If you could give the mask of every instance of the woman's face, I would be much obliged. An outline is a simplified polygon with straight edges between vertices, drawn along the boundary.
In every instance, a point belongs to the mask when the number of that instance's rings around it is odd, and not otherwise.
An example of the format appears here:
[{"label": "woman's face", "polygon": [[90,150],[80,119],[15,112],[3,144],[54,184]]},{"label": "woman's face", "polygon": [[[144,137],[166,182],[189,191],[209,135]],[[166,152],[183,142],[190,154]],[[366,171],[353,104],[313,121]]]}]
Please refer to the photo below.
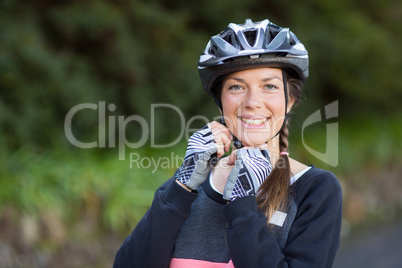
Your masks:
[{"label": "woman's face", "polygon": [[[221,97],[223,113],[227,127],[245,146],[258,146],[268,141],[279,131],[282,126],[285,114],[285,100],[282,70],[278,68],[258,68],[237,72],[230,74],[223,80]],[[288,99],[288,112],[294,102]]]}]

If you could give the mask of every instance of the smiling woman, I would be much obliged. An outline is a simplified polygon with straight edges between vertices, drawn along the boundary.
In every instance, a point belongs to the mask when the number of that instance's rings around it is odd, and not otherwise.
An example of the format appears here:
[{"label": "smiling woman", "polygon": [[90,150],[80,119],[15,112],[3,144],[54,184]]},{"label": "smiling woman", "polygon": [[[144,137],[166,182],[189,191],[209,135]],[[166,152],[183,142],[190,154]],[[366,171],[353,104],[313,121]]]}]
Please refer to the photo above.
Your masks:
[{"label": "smiling woman", "polygon": [[[225,121],[232,134],[241,140],[245,146],[257,146],[266,142],[279,132],[284,120],[286,114],[284,89],[281,69],[275,68],[259,68],[250,70],[240,71],[229,75],[224,79],[221,93],[222,111],[225,117]],[[289,111],[293,102],[287,108]],[[270,148],[272,153],[274,148]]]},{"label": "smiling woman", "polygon": [[288,149],[287,117],[300,98],[304,82],[308,76],[308,54],[303,45],[289,29],[280,27],[267,20],[254,23],[247,19],[245,24],[229,24],[227,29],[211,38],[198,63],[199,71],[204,90],[214,98],[221,114],[221,122],[211,122],[190,137],[182,165],[171,178],[157,190],[151,207],[119,250],[114,263],[115,267],[286,267],[331,267],[339,244],[342,213],[342,194],[339,182],[332,173],[301,163],[290,157]]}]

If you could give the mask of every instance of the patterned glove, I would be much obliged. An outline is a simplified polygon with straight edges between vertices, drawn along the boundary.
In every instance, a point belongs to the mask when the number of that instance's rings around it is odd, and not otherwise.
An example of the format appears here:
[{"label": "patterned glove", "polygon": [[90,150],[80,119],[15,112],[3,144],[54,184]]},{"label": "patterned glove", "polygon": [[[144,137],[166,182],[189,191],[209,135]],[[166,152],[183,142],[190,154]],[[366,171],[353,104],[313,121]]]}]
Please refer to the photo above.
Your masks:
[{"label": "patterned glove", "polygon": [[192,135],[189,140],[186,153],[184,159],[183,163],[176,175],[176,179],[191,189],[196,190],[205,180],[211,169],[213,161],[217,160],[217,146],[214,140],[212,132],[210,127],[207,124],[206,126]]},{"label": "patterned glove", "polygon": [[237,158],[235,162],[235,166],[229,175],[228,180],[224,188],[223,199],[232,201],[237,198],[256,194],[260,186],[270,173],[272,169],[270,158],[268,152],[268,150],[255,148],[256,149],[239,149],[236,153]]}]

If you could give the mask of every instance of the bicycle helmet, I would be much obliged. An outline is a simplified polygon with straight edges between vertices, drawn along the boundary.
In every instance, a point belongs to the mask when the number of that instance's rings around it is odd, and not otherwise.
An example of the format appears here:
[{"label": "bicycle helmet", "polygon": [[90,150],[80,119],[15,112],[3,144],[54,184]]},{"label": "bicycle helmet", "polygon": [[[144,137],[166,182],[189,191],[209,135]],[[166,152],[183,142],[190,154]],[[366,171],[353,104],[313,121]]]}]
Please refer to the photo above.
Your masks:
[{"label": "bicycle helmet", "polygon": [[[304,83],[308,77],[308,63],[309,65],[308,53],[304,46],[292,32],[287,28],[282,28],[271,22],[267,19],[260,22],[253,23],[251,19],[247,19],[244,24],[238,24],[230,23],[226,29],[217,35],[212,36],[205,49],[201,55],[198,64],[199,73],[204,90],[213,97],[218,106],[222,111],[222,106],[220,98],[220,88],[216,86],[223,76],[233,72],[239,71],[252,68],[265,67],[275,67],[291,69]],[[287,109],[288,100],[286,76],[282,70],[285,95],[285,117],[281,129],[284,127],[288,116]],[[233,135],[236,148],[240,148],[244,145]],[[225,125],[224,117],[222,113],[221,118],[221,123]],[[280,131],[275,136],[279,135]]]},{"label": "bicycle helmet", "polygon": [[217,35],[212,37],[200,57],[198,64],[199,73],[204,90],[216,100],[215,96],[212,89],[217,78],[230,73],[255,67],[261,67],[265,66],[287,68],[293,70],[303,82],[308,78],[308,53],[304,46],[292,32],[287,28],[280,27],[271,22],[267,19],[260,22],[252,22],[251,19],[247,19],[244,24],[240,24],[230,23],[226,29]]}]

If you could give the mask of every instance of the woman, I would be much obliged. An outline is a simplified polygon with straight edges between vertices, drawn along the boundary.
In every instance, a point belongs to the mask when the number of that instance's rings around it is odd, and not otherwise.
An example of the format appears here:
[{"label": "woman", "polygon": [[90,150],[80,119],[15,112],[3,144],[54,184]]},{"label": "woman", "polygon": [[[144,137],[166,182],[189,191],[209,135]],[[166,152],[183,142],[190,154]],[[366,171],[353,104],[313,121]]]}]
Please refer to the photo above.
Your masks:
[{"label": "woman", "polygon": [[[331,267],[339,244],[342,207],[342,195],[339,183],[332,173],[311,166],[307,166],[289,157],[288,144],[287,116],[300,99],[303,84],[308,76],[308,54],[304,47],[293,33],[266,20],[255,23],[248,19],[244,25],[231,24],[220,34],[212,37],[199,61],[199,71],[204,89],[214,98],[222,115],[221,123],[212,122],[190,137],[182,167],[177,170],[174,176],[157,190],[152,205],[146,214],[123,244],[116,256],[114,267],[325,267]],[[223,156],[231,150],[231,143],[236,146],[227,158]]]}]

